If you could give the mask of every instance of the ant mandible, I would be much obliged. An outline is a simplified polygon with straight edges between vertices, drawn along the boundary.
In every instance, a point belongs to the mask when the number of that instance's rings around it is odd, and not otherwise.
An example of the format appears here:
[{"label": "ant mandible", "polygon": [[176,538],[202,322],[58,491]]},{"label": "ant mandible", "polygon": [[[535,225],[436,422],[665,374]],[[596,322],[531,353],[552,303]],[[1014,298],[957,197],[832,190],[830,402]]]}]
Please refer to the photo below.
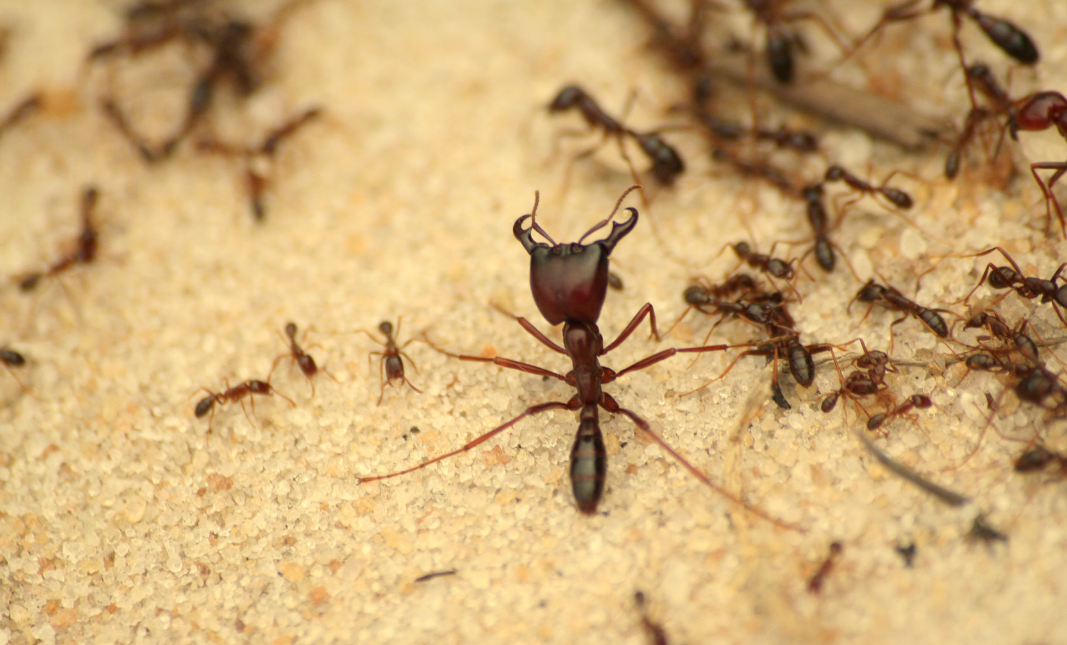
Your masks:
[{"label": "ant mandible", "polygon": [[[610,254],[621,239],[632,231],[638,220],[638,209],[626,208],[630,216],[623,222],[611,222],[627,195],[639,187],[631,186],[620,197],[610,215],[587,231],[576,243],[556,244],[535,220],[540,194],[536,193],[533,211],[516,219],[512,232],[530,256],[530,286],[536,306],[550,325],[562,324],[563,347],[548,338],[525,318],[517,317],[516,321],[542,344],[572,360],[572,370],[565,375],[528,363],[500,357],[492,358],[439,351],[460,360],[489,363],[546,378],[555,378],[575,388],[577,392],[568,402],[554,401],[531,405],[518,415],[459,448],[406,469],[383,475],[359,478],[361,482],[380,480],[407,474],[472,449],[511,427],[524,418],[551,410],[580,411],[580,423],[571,453],[569,471],[575,502],[582,513],[593,515],[602,496],[607,471],[607,455],[599,424],[599,407],[610,413],[626,416],[699,480],[733,502],[775,525],[799,531],[803,529],[777,519],[714,483],[653,432],[648,422],[632,411],[621,407],[601,386],[612,382],[624,374],[649,367],[679,353],[728,350],[728,345],[665,349],[618,371],[600,365],[599,357],[618,348],[648,316],[653,337],[659,338],[652,304],[644,304],[615,340],[605,345],[597,323],[606,296]],[[583,245],[585,238],[609,224],[613,226],[606,238]],[[532,236],[535,231],[550,242],[536,242]]]}]

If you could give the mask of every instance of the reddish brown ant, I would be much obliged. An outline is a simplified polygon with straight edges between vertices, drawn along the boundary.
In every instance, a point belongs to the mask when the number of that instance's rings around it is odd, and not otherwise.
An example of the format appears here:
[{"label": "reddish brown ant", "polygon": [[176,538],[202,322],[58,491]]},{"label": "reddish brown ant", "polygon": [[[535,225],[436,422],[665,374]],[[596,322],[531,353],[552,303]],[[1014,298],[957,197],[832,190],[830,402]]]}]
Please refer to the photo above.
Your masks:
[{"label": "reddish brown ant", "polygon": [[844,376],[837,362],[836,356],[832,355],[841,383],[840,389],[830,393],[822,401],[820,408],[823,413],[829,413],[835,408],[840,396],[845,396],[851,400],[870,417],[858,398],[875,395],[888,389],[885,379],[886,372],[898,373],[887,353],[877,350],[868,350],[864,341],[859,339],[864,353],[854,359],[853,364],[857,369]]},{"label": "reddish brown ant", "polygon": [[906,399],[904,403],[891,410],[888,412],[875,414],[868,419],[867,426],[867,430],[875,430],[879,428],[887,421],[894,417],[905,415],[913,409],[925,409],[933,406],[933,402],[928,396],[921,394],[914,394]]},{"label": "reddish brown ant", "polygon": [[250,147],[234,146],[217,141],[204,139],[198,142],[197,146],[199,150],[244,157],[246,185],[252,212],[257,222],[262,222],[266,214],[263,195],[269,184],[269,177],[256,169],[257,162],[267,159],[272,160],[282,142],[304,126],[321,115],[321,108],[315,107],[303,112],[270,131],[259,145]]},{"label": "reddish brown ant", "polygon": [[[647,317],[654,337],[658,338],[653,307],[646,302],[613,342],[606,345],[596,323],[606,297],[609,256],[620,240],[633,230],[638,220],[638,210],[626,208],[630,215],[624,222],[611,222],[625,197],[638,187],[633,185],[622,194],[609,216],[595,225],[575,243],[556,244],[535,220],[539,196],[536,192],[533,211],[517,219],[513,227],[513,234],[530,256],[530,282],[533,298],[541,313],[551,325],[563,324],[563,346],[551,340],[524,318],[516,318],[521,327],[547,347],[572,359],[572,370],[565,375],[532,364],[505,358],[442,353],[463,360],[492,364],[547,378],[555,378],[577,389],[577,393],[568,402],[552,401],[531,405],[518,415],[459,448],[399,471],[383,475],[361,478],[361,482],[392,478],[415,471],[474,448],[511,427],[524,418],[552,410],[580,411],[580,423],[570,459],[570,476],[574,498],[581,513],[594,514],[602,495],[607,471],[607,454],[599,424],[599,407],[610,413],[626,416],[700,481],[728,499],[777,526],[798,530],[802,529],[778,520],[715,484],[652,431],[650,425],[633,411],[621,407],[602,387],[627,373],[646,368],[680,353],[727,350],[727,345],[664,349],[618,371],[600,365],[599,357],[612,351],[628,338]],[[585,238],[611,223],[612,227],[606,238],[583,245]],[[535,231],[550,243],[533,240]]]},{"label": "reddish brown ant", "polygon": [[880,195],[890,202],[894,206],[904,209],[910,209],[913,205],[913,200],[909,194],[899,189],[886,185],[895,172],[888,177],[878,187],[867,182],[838,165],[830,165],[825,172],[824,181],[829,182],[841,181],[845,183],[848,187],[862,195],[864,194],[876,197]]},{"label": "reddish brown ant", "polygon": [[[299,344],[296,339],[297,329],[296,323],[288,322],[284,328],[285,335],[283,339],[289,346],[289,353],[283,353],[276,357],[266,380],[270,382],[270,377],[280,361],[287,358],[294,364],[298,366],[309,382],[312,396],[315,394],[314,377],[320,372],[324,373],[337,383],[337,379],[327,370],[319,367],[313,357],[304,350],[300,345],[305,342],[310,329],[305,330]],[[309,349],[318,345],[308,346]]]},{"label": "reddish brown ant", "polygon": [[[1053,91],[1045,91],[1030,95],[1020,101],[1013,120],[1008,124],[1013,130],[1042,131],[1054,126],[1062,137],[1067,141],[1067,99],[1061,93]],[[1051,206],[1055,207],[1056,215],[1060,223],[1063,235],[1067,239],[1067,224],[1061,207],[1053,192],[1053,186],[1067,171],[1067,161],[1054,162],[1050,161],[1030,164],[1032,175],[1042,191],[1046,202],[1046,232],[1051,228]],[[1054,171],[1047,181],[1042,180],[1038,174],[1038,170],[1050,170]]]},{"label": "reddish brown ant", "polygon": [[255,402],[254,395],[266,396],[276,395],[284,399],[295,408],[295,402],[279,392],[267,381],[255,379],[245,381],[231,388],[227,379],[225,380],[226,388],[221,392],[214,392],[206,388],[201,388],[197,391],[205,391],[208,395],[201,399],[195,407],[194,414],[198,419],[210,413],[209,428],[210,433],[215,411],[215,404],[226,404],[238,402],[250,423],[255,424],[244,405],[244,399],[249,398],[252,410],[252,416],[255,416]]},{"label": "reddish brown ant", "polygon": [[378,328],[385,338],[385,341],[381,341],[368,331],[363,329],[358,330],[354,333],[363,333],[384,346],[384,352],[373,351],[368,356],[368,363],[374,355],[381,356],[380,364],[381,391],[376,405],[381,405],[384,394],[384,390],[387,384],[391,384],[398,379],[418,393],[423,393],[405,377],[403,358],[407,359],[417,371],[414,361],[402,350],[413,342],[430,342],[421,338],[412,338],[399,347],[394,338],[399,335],[401,319],[398,318],[395,334],[392,322],[384,321],[379,324]]},{"label": "reddish brown ant", "polygon": [[[1022,331],[1029,325],[1029,320],[1023,319],[1017,329],[1012,329],[1004,322],[996,312],[979,312],[966,322],[964,326],[965,329],[986,328],[992,337],[1005,342],[1013,344],[1023,357],[1028,361],[1035,364],[1039,363],[1038,346],[1031,337]],[[977,340],[987,340],[991,337],[981,337]]]},{"label": "reddish brown ant", "polygon": [[82,229],[77,239],[73,250],[56,261],[43,271],[31,272],[23,274],[17,278],[19,289],[24,292],[32,291],[37,287],[42,279],[58,276],[79,264],[91,264],[95,259],[97,254],[99,233],[93,221],[93,215],[99,194],[96,186],[90,186],[83,191],[80,210],[82,222]]},{"label": "reddish brown ant", "polygon": [[817,594],[822,590],[826,577],[830,573],[843,550],[843,546],[841,542],[835,541],[830,544],[828,555],[818,568],[815,574],[809,579],[807,587],[809,593]]}]

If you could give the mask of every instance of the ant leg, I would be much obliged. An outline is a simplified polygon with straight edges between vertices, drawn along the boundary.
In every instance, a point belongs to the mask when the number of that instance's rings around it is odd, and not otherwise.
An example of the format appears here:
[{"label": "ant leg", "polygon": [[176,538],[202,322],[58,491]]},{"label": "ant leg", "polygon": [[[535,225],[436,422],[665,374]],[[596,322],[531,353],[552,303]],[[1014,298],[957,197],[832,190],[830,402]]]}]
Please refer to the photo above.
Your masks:
[{"label": "ant leg", "polygon": [[657,341],[661,339],[657,329],[655,311],[651,304],[646,302],[639,310],[616,339],[599,353],[604,356],[625,341],[640,324],[647,315],[649,317],[651,330],[650,338],[654,337]]},{"label": "ant leg", "polygon": [[497,304],[491,302],[490,305],[499,312],[510,317],[520,324],[522,328],[544,345],[557,352],[566,355],[566,350],[550,339],[525,318],[517,316],[506,310]]},{"label": "ant leg", "polygon": [[[1031,172],[1042,191],[1046,202],[1046,234],[1051,229],[1052,215],[1050,204],[1055,206],[1055,211],[1065,238],[1067,238],[1067,223],[1059,203],[1052,191],[1053,184],[1067,172],[1067,162],[1042,162],[1030,164]],[[1055,171],[1048,181],[1044,182],[1039,176],[1037,171],[1046,169]]]},{"label": "ant leg", "polygon": [[513,369],[535,375],[540,376],[556,378],[563,381],[567,378],[563,375],[538,366],[523,362],[499,357],[489,358],[479,356],[465,355],[452,353],[438,347],[430,343],[430,346],[439,352],[448,356],[462,360],[488,363],[492,363],[498,366]]},{"label": "ant leg", "polygon": [[729,345],[714,345],[689,348],[673,348],[667,349],[642,359],[627,367],[612,374],[605,371],[605,375],[602,378],[602,383],[608,383],[627,373],[643,369],[680,353],[696,352],[724,351],[732,346]]},{"label": "ant leg", "polygon": [[411,365],[416,371],[416,373],[419,373],[419,370],[415,362],[411,357],[404,352],[398,349],[398,355],[404,358],[406,358]]},{"label": "ant leg", "polygon": [[548,402],[530,406],[523,412],[509,421],[495,428],[457,449],[403,470],[383,475],[364,477],[357,477],[358,483],[387,479],[413,472],[456,455],[470,450],[507,429],[526,417],[550,410],[561,409],[577,410],[582,406],[581,401],[575,397],[569,403],[557,402]]},{"label": "ant leg", "polygon": [[682,456],[652,430],[649,423],[632,411],[621,407],[610,395],[602,392],[599,404],[602,408],[611,413],[624,415],[651,438],[674,459],[700,481],[729,501],[740,506],[761,518],[781,528],[802,533],[807,532],[804,528],[775,518],[758,507],[751,504],[712,481],[703,473]]}]

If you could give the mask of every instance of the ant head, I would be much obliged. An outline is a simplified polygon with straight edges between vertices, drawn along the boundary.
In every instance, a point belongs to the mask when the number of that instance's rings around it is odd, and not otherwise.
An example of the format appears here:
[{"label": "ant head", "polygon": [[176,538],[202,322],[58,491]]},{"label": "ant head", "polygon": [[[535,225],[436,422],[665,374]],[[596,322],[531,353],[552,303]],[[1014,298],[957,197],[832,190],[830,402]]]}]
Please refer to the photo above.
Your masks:
[{"label": "ant head", "polygon": [[294,338],[297,332],[297,328],[296,324],[292,322],[288,322],[284,328],[285,333],[290,339]]},{"label": "ant head", "polygon": [[[569,320],[596,324],[606,296],[608,281],[608,258],[617,243],[633,229],[639,217],[635,208],[626,208],[632,214],[625,222],[612,222],[612,230],[605,239],[583,245],[582,239],[610,222],[622,200],[635,186],[625,192],[608,218],[593,227],[575,243],[556,244],[534,220],[540,195],[535,193],[534,211],[519,218],[513,226],[513,233],[531,256],[530,273],[531,290],[536,304],[545,319],[553,325]],[[531,238],[535,230],[551,243],[536,242]],[[531,222],[530,228],[523,228],[522,223],[529,218]]]},{"label": "ant head", "polygon": [[393,326],[391,322],[387,321],[384,321],[379,324],[378,328],[382,333],[388,337],[392,335],[393,331]]},{"label": "ant head", "polygon": [[1055,124],[1061,135],[1067,137],[1067,119],[1063,118],[1067,110],[1067,99],[1061,93],[1053,91],[1046,91],[1033,94],[1024,99],[1015,116],[1012,127],[1022,130],[1043,130]]}]

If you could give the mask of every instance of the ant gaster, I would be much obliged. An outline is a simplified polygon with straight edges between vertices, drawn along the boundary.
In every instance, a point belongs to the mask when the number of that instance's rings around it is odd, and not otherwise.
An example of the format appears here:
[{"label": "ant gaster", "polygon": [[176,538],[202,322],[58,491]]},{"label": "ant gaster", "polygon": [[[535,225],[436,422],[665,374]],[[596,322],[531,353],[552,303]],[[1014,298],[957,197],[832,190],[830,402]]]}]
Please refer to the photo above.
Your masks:
[{"label": "ant gaster", "polygon": [[[592,227],[575,243],[556,244],[535,220],[539,196],[536,192],[533,211],[516,219],[512,232],[530,256],[530,285],[535,304],[551,325],[563,324],[563,347],[550,339],[523,317],[516,321],[540,342],[558,353],[567,355],[572,361],[572,370],[565,375],[531,364],[510,359],[443,353],[464,360],[487,363],[565,382],[578,391],[568,402],[554,401],[532,405],[517,416],[457,449],[409,468],[385,475],[360,478],[364,482],[400,476],[470,450],[509,428],[524,418],[551,410],[580,411],[580,423],[571,453],[569,471],[575,502],[582,513],[593,515],[602,496],[607,468],[607,455],[599,424],[599,409],[626,416],[699,480],[728,499],[780,527],[803,530],[778,520],[715,484],[654,433],[648,423],[634,412],[621,407],[612,396],[602,391],[601,386],[627,373],[646,368],[680,353],[726,350],[729,346],[724,345],[662,350],[618,371],[600,365],[599,357],[615,350],[648,316],[653,336],[657,338],[654,308],[647,302],[613,342],[606,345],[596,324],[606,296],[609,256],[619,241],[633,230],[639,220],[636,208],[626,208],[630,216],[623,222],[611,222],[626,196],[639,187],[633,186],[623,193],[609,216]],[[583,245],[585,238],[610,223],[612,227],[606,238]],[[548,244],[532,239],[535,231],[548,240]]]}]

